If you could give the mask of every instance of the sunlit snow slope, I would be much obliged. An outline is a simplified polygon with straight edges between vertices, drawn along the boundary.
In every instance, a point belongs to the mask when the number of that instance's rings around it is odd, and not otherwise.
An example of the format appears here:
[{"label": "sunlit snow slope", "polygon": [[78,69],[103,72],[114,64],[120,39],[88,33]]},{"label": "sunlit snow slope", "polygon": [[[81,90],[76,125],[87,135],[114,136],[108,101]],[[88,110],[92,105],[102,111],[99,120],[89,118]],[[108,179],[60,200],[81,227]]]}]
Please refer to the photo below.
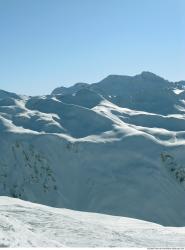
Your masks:
[{"label": "sunlit snow slope", "polygon": [[66,209],[58,209],[23,201],[16,199],[4,197],[0,197],[0,247],[184,247],[185,245],[184,238],[185,228],[165,227],[153,223],[129,218],[92,213],[74,211]]},{"label": "sunlit snow slope", "polygon": [[111,75],[97,83],[89,84],[79,83],[69,88],[56,88],[51,95],[30,97],[31,96],[21,96],[0,90],[0,195],[10,196],[56,207],[63,207],[77,210],[109,214],[135,218],[154,222],[168,226],[185,226],[185,82],[170,82],[149,72],[145,72],[135,77]]}]

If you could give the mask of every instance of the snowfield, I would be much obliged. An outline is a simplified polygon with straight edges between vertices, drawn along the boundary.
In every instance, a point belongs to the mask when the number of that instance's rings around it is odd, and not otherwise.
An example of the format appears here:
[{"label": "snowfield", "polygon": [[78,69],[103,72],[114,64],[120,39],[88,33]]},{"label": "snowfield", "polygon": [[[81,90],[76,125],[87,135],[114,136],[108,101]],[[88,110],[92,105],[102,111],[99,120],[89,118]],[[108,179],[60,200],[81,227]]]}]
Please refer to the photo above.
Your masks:
[{"label": "snowfield", "polygon": [[166,227],[156,224],[134,219],[93,213],[81,212],[65,209],[59,209],[45,206],[23,201],[17,199],[5,197],[0,197],[0,247],[185,247],[185,228]]},{"label": "snowfield", "polygon": [[54,90],[52,94],[44,96],[23,96],[1,90],[0,91],[0,195],[13,197],[54,207],[72,209],[80,211],[99,213],[133,218],[156,223],[166,226],[185,227],[185,110],[185,82],[170,82],[149,72],[144,72],[133,77],[111,75],[97,83],[89,84],[80,83],[68,88],[61,87]]}]

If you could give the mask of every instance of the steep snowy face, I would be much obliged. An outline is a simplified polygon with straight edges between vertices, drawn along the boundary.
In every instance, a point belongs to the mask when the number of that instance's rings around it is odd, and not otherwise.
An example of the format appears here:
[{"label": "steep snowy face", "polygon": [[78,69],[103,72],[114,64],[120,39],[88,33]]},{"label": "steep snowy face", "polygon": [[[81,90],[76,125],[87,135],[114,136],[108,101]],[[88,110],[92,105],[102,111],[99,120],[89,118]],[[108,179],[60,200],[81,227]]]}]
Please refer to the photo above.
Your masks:
[{"label": "steep snowy face", "polygon": [[0,139],[1,143],[0,158],[0,194],[58,207],[62,207],[84,211],[112,214],[146,220],[169,226],[185,226],[185,220],[185,123],[185,102],[183,82],[177,83],[171,83],[149,72],[145,72],[134,77],[124,76],[109,76],[101,82],[83,87],[81,84],[70,88],[69,92],[36,97],[20,96],[0,90]]}]

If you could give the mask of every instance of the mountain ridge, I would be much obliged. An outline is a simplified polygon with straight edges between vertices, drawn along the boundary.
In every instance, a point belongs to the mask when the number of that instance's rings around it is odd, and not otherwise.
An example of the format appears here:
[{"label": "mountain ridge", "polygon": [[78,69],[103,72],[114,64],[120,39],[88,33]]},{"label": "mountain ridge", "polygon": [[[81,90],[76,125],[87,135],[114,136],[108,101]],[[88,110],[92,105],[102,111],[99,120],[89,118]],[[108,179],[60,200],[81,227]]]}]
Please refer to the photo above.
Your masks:
[{"label": "mountain ridge", "polygon": [[185,145],[185,92],[181,81],[180,87],[162,79],[149,74],[152,81],[148,82],[148,74],[144,73],[144,77],[126,78],[124,76],[124,88],[119,76],[116,82],[112,81],[112,77],[97,84],[92,85],[77,85],[78,91],[74,89],[62,94],[39,96],[22,96],[6,92],[0,92],[0,138],[1,142],[0,159],[0,194],[56,207],[63,207],[83,211],[103,213],[140,219],[155,222],[167,226],[184,226],[185,216],[184,208],[185,204],[185,157],[184,153]]},{"label": "mountain ridge", "polygon": [[[91,84],[86,83],[82,83],[85,87],[89,87],[94,84],[96,84],[100,82],[104,81],[108,79],[112,79],[110,80],[117,78],[124,78],[128,79],[142,77],[149,79],[159,79],[166,80],[163,77],[158,76],[158,75],[153,73],[149,71],[143,71],[139,74],[137,74],[133,76],[125,75],[111,74],[99,81],[95,83],[89,83]],[[57,88],[53,90],[51,94],[57,94],[57,92],[60,93],[60,88],[62,88],[69,89],[74,87],[80,83],[76,83],[68,87],[61,86],[63,87],[57,87]],[[172,83],[178,84],[179,83],[185,84],[185,82],[184,80],[176,81],[171,81],[165,80]],[[83,85],[82,86],[83,88]]]},{"label": "mountain ridge", "polygon": [[[52,95],[60,95],[64,96],[67,94],[75,96],[78,91],[82,91],[84,89],[88,89],[102,96],[102,97],[119,106],[143,111],[165,115],[172,113],[182,113],[181,111],[184,107],[183,103],[179,99],[174,91],[178,89],[182,90],[182,96],[185,85],[183,81],[177,82],[170,82],[159,76],[147,71],[143,71],[142,73],[134,76],[110,75],[98,82],[83,86],[79,89],[75,87],[76,85],[70,86],[72,87],[65,88],[65,92],[61,92],[60,88],[55,89],[52,93]],[[180,109],[177,112],[177,107]]]}]

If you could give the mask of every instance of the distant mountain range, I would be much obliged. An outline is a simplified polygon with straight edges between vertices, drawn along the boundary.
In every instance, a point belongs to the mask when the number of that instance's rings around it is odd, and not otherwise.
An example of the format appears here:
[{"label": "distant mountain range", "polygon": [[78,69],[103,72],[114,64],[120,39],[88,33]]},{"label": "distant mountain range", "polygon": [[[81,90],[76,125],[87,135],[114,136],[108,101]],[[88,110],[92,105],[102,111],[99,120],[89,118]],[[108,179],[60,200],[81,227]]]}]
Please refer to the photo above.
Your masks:
[{"label": "distant mountain range", "polygon": [[[142,72],[142,73],[133,77],[129,76],[114,75],[110,75],[101,81],[97,83],[90,84],[84,83],[78,83],[68,88],[64,87],[60,87],[53,90],[52,95],[62,95],[65,102],[73,103],[78,105],[78,99],[84,97],[85,93],[88,95],[92,95],[91,91],[102,96],[102,97],[115,104],[122,107],[150,112],[167,115],[168,114],[180,112],[180,113],[184,112],[184,102],[180,101],[185,98],[185,81],[175,82],[170,82],[152,73],[148,72]],[[89,101],[85,100],[83,105],[87,106]],[[176,89],[180,91],[177,96]],[[75,97],[76,92],[80,98]],[[87,92],[81,92],[82,90]],[[83,106],[81,102],[79,104]]]},{"label": "distant mountain range", "polygon": [[0,157],[0,195],[10,196],[56,207],[63,207],[77,210],[117,215],[155,222],[167,226],[185,226],[185,106],[185,81],[175,82],[170,82],[150,72],[143,72],[133,77],[127,76],[111,75],[99,82],[91,84],[83,83],[78,83],[68,88],[64,87],[56,88],[50,95],[42,96],[23,96],[0,90],[0,140],[1,144]]}]

